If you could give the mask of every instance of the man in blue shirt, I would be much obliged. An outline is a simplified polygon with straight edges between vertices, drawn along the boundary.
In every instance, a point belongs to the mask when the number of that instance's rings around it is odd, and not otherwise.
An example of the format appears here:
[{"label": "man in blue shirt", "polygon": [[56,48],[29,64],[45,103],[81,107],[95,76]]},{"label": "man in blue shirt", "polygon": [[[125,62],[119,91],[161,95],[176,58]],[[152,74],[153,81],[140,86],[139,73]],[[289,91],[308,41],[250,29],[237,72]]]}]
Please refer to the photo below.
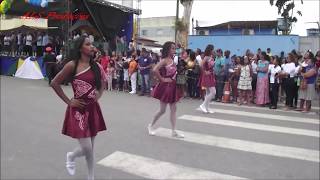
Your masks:
[{"label": "man in blue shirt", "polygon": [[229,70],[231,67],[232,62],[230,56],[230,52],[231,51],[227,50],[224,52],[225,60],[225,65],[224,70],[226,78],[226,82],[229,78]]},{"label": "man in blue shirt", "polygon": [[142,79],[142,81],[141,86],[142,84],[140,96],[142,96],[146,93],[150,93],[150,72],[152,65],[152,59],[149,55],[149,54],[145,48],[142,48],[141,55],[139,59],[138,60],[138,68],[140,72]]},{"label": "man in blue shirt", "polygon": [[215,60],[214,73],[215,71],[216,79],[216,101],[220,102],[222,100],[223,92],[225,77],[225,58],[223,56],[223,51],[220,49],[218,49],[217,52],[217,56]]}]

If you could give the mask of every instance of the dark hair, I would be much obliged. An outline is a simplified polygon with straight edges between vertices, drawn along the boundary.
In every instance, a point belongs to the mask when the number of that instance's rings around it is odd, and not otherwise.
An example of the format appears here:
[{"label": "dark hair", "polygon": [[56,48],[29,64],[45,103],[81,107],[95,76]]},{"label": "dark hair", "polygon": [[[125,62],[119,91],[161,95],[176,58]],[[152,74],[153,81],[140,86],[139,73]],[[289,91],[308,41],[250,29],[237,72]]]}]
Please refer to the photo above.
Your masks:
[{"label": "dark hair", "polygon": [[280,67],[281,64],[281,61],[279,56],[275,55],[277,56],[274,56],[274,61],[276,61]]},{"label": "dark hair", "polygon": [[223,55],[223,53],[222,49],[218,48],[220,49],[216,49],[218,50],[215,52],[220,53]]},{"label": "dark hair", "polygon": [[288,53],[287,63],[290,58],[290,62],[294,62],[294,54],[292,53]]},{"label": "dark hair", "polygon": [[243,56],[241,57],[240,58],[240,65],[244,65],[244,56]]},{"label": "dark hair", "polygon": [[175,44],[174,42],[168,41],[164,43],[162,47],[162,58],[166,58],[169,54],[171,46]]},{"label": "dark hair", "polygon": [[269,48],[267,48],[267,50],[272,50]]},{"label": "dark hair", "polygon": [[314,54],[310,51],[307,53],[309,54],[308,57],[310,59],[314,59],[315,58]]},{"label": "dark hair", "polygon": [[140,56],[141,54],[141,50],[137,50],[136,52],[137,56]]},{"label": "dark hair", "polygon": [[211,44],[207,45],[207,46],[204,53],[205,56],[210,56],[212,51],[214,50],[214,46]]},{"label": "dark hair", "polygon": [[226,58],[229,58],[230,56],[230,51],[229,50],[225,50],[224,54]]},{"label": "dark hair", "polygon": [[192,50],[190,49],[186,49],[186,51],[188,55],[189,57]]},{"label": "dark hair", "polygon": [[197,54],[199,54],[200,56],[201,52],[201,49],[197,48],[196,50]]},{"label": "dark hair", "polygon": [[264,58],[264,60],[270,61],[270,57],[267,55],[265,51],[262,51],[261,54]]},{"label": "dark hair", "polygon": [[190,54],[190,58],[193,62],[196,58],[196,56],[194,51],[191,51]]},{"label": "dark hair", "polygon": [[[83,36],[83,35],[81,36],[75,40],[74,44],[74,48],[71,51],[71,57],[73,62],[74,60],[75,66],[75,67],[72,74],[72,79],[75,77],[77,68],[79,63],[80,57],[81,59],[81,54],[80,50],[84,43],[87,36]],[[96,87],[99,90],[101,87],[101,74],[100,69],[97,63],[95,62],[94,61],[92,57],[90,57],[90,61],[89,62],[91,69],[94,73],[95,76],[94,76]]]}]

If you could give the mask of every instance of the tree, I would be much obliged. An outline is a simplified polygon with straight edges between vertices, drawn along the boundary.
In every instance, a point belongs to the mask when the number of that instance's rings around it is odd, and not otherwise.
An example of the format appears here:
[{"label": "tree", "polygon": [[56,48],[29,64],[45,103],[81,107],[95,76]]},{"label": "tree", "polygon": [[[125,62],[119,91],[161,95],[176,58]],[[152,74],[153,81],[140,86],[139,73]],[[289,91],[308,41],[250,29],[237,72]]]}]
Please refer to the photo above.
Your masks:
[{"label": "tree", "polygon": [[183,16],[181,20],[176,21],[175,27],[177,31],[177,35],[176,40],[177,38],[177,43],[179,43],[183,46],[181,47],[187,48],[188,44],[188,39],[190,23],[190,19],[191,15],[193,2],[195,0],[180,0],[180,3],[183,5],[184,9]]},{"label": "tree", "polygon": [[[295,0],[276,0],[275,6],[278,8],[278,14],[282,16],[284,18],[284,22],[288,28],[286,29],[288,30],[283,31],[283,34],[288,35],[289,35],[292,29],[293,22],[294,23],[296,23],[298,19],[294,16]],[[274,4],[275,0],[269,0],[272,7]],[[302,16],[301,10],[300,12],[299,10],[295,12],[300,16]],[[303,4],[303,0],[300,0],[301,4]]]}]

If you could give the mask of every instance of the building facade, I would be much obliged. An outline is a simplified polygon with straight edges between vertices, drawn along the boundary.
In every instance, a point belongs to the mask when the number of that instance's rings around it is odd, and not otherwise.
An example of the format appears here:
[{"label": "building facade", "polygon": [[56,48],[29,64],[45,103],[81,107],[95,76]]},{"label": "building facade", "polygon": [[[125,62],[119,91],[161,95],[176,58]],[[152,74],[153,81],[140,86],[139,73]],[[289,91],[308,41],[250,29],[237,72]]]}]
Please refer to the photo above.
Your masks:
[{"label": "building facade", "polygon": [[278,34],[277,29],[277,23],[279,23],[275,20],[276,21],[232,21],[212,26],[199,27],[199,26],[195,28],[196,30],[196,35],[276,35]]},{"label": "building facade", "polygon": [[161,17],[141,18],[140,21],[140,37],[145,38],[151,39],[155,41],[160,44],[164,44],[167,41],[173,41],[176,39],[174,38],[175,32],[175,16],[170,16],[166,17]]},{"label": "building facade", "polygon": [[203,51],[208,44],[213,44],[216,49],[220,48],[224,50],[230,50],[232,54],[241,55],[245,54],[246,50],[248,49],[252,52],[256,52],[259,47],[262,51],[266,51],[267,48],[271,48],[272,54],[276,55],[280,55],[280,52],[283,51],[287,53],[294,49],[299,50],[299,43],[300,39],[299,36],[295,35],[282,36],[268,35],[225,35],[227,36],[220,35],[215,36],[189,36],[188,48],[193,49],[199,48]]}]

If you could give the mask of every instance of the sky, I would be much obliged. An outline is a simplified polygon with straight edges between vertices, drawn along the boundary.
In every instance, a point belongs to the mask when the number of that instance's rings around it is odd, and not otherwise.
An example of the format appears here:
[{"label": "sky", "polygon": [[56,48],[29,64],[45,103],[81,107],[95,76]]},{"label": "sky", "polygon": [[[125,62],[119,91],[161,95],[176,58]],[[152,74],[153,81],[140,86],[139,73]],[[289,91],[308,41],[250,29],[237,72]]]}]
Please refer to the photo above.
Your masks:
[{"label": "sky", "polygon": [[[191,17],[192,17],[199,22],[199,26],[208,26],[230,21],[237,21],[270,20],[275,20],[280,17],[277,12],[277,7],[273,6],[270,6],[269,0],[198,0],[194,0]],[[300,0],[296,0],[296,6],[295,11],[300,10],[303,16],[301,17],[297,15],[298,22],[294,24],[291,34],[296,34],[302,36],[306,36],[306,29],[311,28],[318,28],[317,23],[307,23],[310,22],[319,22],[320,17],[319,16],[320,0],[304,0],[303,5],[301,5]],[[141,0],[142,18],[147,17],[175,16],[176,12],[176,0]],[[180,4],[180,17],[182,17],[183,10],[183,6]],[[121,4],[121,0],[109,0],[112,1]],[[136,0],[134,0],[134,8],[136,8]]]}]

